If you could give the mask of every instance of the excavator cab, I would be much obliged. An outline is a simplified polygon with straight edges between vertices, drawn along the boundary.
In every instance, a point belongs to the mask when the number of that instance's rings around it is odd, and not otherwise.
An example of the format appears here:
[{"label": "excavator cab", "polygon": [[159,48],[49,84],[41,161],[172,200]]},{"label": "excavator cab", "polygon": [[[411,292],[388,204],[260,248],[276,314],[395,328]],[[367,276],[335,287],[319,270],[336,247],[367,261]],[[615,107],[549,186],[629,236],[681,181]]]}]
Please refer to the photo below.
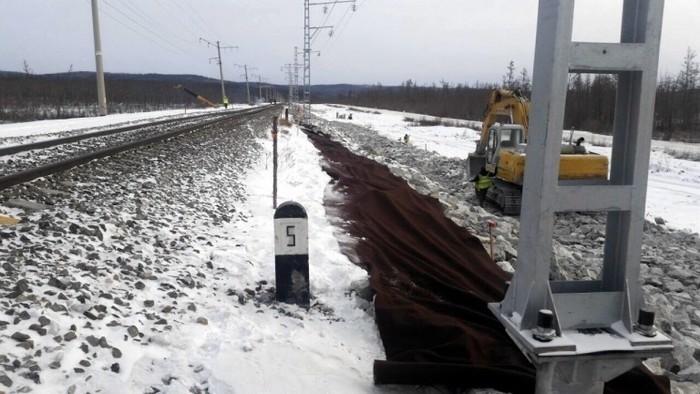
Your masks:
[{"label": "excavator cab", "polygon": [[488,142],[486,147],[485,162],[484,166],[490,173],[496,173],[501,150],[506,149],[516,150],[524,143],[523,126],[513,124],[501,125],[497,124],[489,130]]},{"label": "excavator cab", "polygon": [[[514,147],[526,141],[528,122],[529,102],[518,90],[513,91],[502,89],[497,89],[492,92],[489,98],[489,102],[484,112],[481,135],[474,152],[468,155],[468,168],[470,176],[475,176],[484,166],[494,172],[502,141],[509,147]],[[502,125],[498,123],[504,121],[508,123]]]}]

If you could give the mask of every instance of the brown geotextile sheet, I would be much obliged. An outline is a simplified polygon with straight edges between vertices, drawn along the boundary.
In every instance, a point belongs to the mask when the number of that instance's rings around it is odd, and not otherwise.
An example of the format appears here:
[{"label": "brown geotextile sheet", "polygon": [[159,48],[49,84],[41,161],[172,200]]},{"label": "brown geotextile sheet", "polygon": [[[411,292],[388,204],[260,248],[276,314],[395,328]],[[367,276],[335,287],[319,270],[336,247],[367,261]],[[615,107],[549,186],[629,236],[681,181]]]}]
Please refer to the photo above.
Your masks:
[{"label": "brown geotextile sheet", "polygon": [[[478,239],[446,217],[440,204],[436,199],[418,194],[403,180],[391,174],[388,168],[372,160],[356,155],[322,134],[307,131],[309,137],[324,158],[323,167],[333,180],[333,187],[344,194],[343,201],[325,201],[346,223],[346,230],[359,241],[354,248],[356,259],[370,273],[370,284],[375,296],[375,311],[376,321],[386,354],[386,360],[376,360],[374,366],[375,384],[442,385],[465,388],[491,388],[512,393],[530,393],[534,391],[535,371],[488,309],[487,303],[502,300],[505,290],[505,282],[510,276],[493,263]],[[606,384],[605,393],[670,393],[668,378],[652,375],[645,367],[639,367]]]}]

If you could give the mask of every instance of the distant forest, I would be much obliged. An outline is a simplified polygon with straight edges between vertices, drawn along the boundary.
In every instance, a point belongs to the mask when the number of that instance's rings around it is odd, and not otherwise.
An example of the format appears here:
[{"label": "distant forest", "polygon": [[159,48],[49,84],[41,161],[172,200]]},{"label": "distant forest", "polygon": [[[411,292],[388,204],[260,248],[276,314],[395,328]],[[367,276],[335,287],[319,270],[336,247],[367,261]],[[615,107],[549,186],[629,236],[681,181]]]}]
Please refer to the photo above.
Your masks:
[{"label": "distant forest", "polygon": [[[0,122],[11,122],[91,116],[97,116],[95,72],[70,72],[36,75],[26,61],[23,66],[23,72],[0,72]],[[221,102],[220,80],[193,75],[133,74],[105,73],[106,92],[109,113],[137,112],[202,106],[195,99],[176,86],[181,85],[203,96],[217,104]],[[317,102],[336,97],[338,93],[350,90],[360,92],[370,86],[362,85],[335,84],[337,85],[313,85],[313,92]],[[289,86],[262,83],[262,90],[257,82],[251,81],[249,85],[252,102],[262,95],[264,99],[276,94],[286,98]],[[225,81],[226,93],[231,103],[247,103],[246,83]]]},{"label": "distant forest", "polygon": [[[91,72],[74,72],[55,74],[35,75],[25,62],[25,72],[0,72],[0,121],[10,122],[32,120],[92,116],[97,115],[95,74]],[[218,80],[193,75],[125,74],[114,74],[106,73],[105,77],[108,107],[109,113],[135,112],[200,106],[193,97],[174,87],[182,85],[216,103],[221,102],[221,88]],[[247,102],[245,83],[226,81],[225,86],[230,102]],[[250,83],[251,98],[258,98],[259,92],[257,83]]]},{"label": "distant forest", "polygon": [[[357,91],[347,91],[329,100],[335,103],[421,113],[434,116],[475,120],[481,120],[490,92],[496,88],[520,89],[528,98],[531,90],[531,81],[527,69],[517,72],[513,60],[508,65],[501,84],[451,85],[445,82],[428,86],[419,86],[411,79],[398,86],[385,87],[379,84]],[[656,93],[655,138],[693,142],[700,142],[700,69],[695,52],[689,48],[684,59],[680,72],[676,75],[665,75],[660,78]],[[565,129],[578,129],[607,134],[612,130],[617,79],[617,75],[597,74],[570,74],[565,117]]]}]

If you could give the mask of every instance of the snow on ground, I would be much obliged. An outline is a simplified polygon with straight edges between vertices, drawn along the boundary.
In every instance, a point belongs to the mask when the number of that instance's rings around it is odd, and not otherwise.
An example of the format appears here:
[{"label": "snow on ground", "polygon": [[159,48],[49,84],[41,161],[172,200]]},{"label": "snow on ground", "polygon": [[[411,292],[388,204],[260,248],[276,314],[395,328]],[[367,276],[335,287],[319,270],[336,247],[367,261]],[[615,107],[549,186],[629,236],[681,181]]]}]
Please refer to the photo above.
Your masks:
[{"label": "snow on ground", "polygon": [[[298,129],[287,130],[282,128],[279,144],[279,203],[288,200],[298,201],[306,208],[309,219],[310,278],[312,295],[320,302],[334,311],[333,316],[327,316],[313,308],[308,316],[304,310],[295,307],[287,309],[304,319],[279,318],[270,313],[257,313],[252,303],[238,309],[228,301],[202,300],[214,314],[206,337],[193,344],[195,358],[211,370],[212,377],[217,383],[210,387],[210,392],[225,393],[287,392],[292,393],[334,392],[339,393],[373,392],[372,360],[385,357],[372,316],[357,307],[357,298],[346,294],[352,282],[365,279],[366,272],[353,264],[341,252],[334,234],[339,231],[326,219],[323,203],[324,193],[331,178],[320,169],[318,152]],[[226,264],[231,260],[248,260],[249,264],[229,268],[232,282],[254,282],[274,279],[273,216],[271,189],[272,171],[270,139],[262,141],[266,153],[248,177],[248,209],[251,213],[249,222],[239,222],[222,231],[231,235],[244,234],[243,248],[232,248],[228,243],[215,253],[214,263]],[[191,337],[185,326],[185,333],[172,333],[174,337]],[[191,359],[193,352],[186,352],[182,355]]]},{"label": "snow on ground", "polygon": [[[152,392],[183,393],[262,393],[388,393],[433,392],[430,388],[373,386],[373,360],[386,358],[375,324],[371,304],[351,291],[366,286],[367,273],[342,254],[338,242],[348,238],[326,213],[323,198],[342,198],[329,187],[330,177],[321,170],[319,153],[298,128],[281,128],[279,143],[279,203],[292,198],[305,206],[309,216],[310,280],[313,299],[310,310],[272,301],[274,279],[271,138],[256,138],[262,149],[247,144],[269,124],[267,118],[221,134],[213,143],[197,133],[183,137],[175,144],[160,144],[87,165],[73,170],[70,182],[59,181],[50,187],[81,190],[77,197],[65,190],[53,198],[57,201],[44,211],[28,213],[22,229],[0,229],[12,247],[0,248],[0,257],[14,257],[0,271],[21,279],[30,292],[20,289],[19,280],[9,284],[20,293],[14,298],[0,298],[5,304],[18,306],[0,320],[0,363],[21,359],[23,364],[8,372],[0,371],[0,392],[7,389],[5,372],[11,379],[9,391],[37,393],[73,392],[132,393]],[[220,146],[235,146],[240,142],[232,154],[251,158],[253,169],[234,168],[226,161],[228,149],[212,149],[206,161],[194,154],[210,143]],[[241,176],[241,196],[234,184],[226,184],[224,176]],[[43,256],[38,264],[23,263],[30,250]],[[138,160],[142,153],[160,157],[149,166]],[[60,237],[40,235],[44,228],[60,229]],[[191,198],[175,195],[168,201],[167,192],[191,191]],[[30,323],[47,318],[46,331],[39,333],[40,327]],[[26,333],[31,340],[9,338],[19,332]],[[0,213],[16,214],[18,210],[0,206]],[[223,171],[210,171],[215,159]],[[114,202],[121,208],[107,216]],[[182,162],[171,161],[176,150]],[[31,188],[19,188],[17,192],[23,195]],[[87,235],[94,226],[99,235]],[[222,191],[230,201],[221,201]],[[76,300],[76,293],[88,298]],[[190,167],[199,162],[202,168]]]},{"label": "snow on ground", "polygon": [[[11,137],[26,137],[51,134],[68,131],[99,128],[107,126],[121,126],[142,123],[149,121],[182,117],[193,114],[211,111],[218,111],[224,109],[218,108],[190,109],[185,110],[183,109],[154,111],[144,112],[112,114],[104,116],[32,121],[28,122],[10,123],[0,124],[0,139]],[[229,107],[236,109],[241,108],[248,108],[248,105],[237,104]]]},{"label": "snow on ground", "polygon": [[[130,392],[141,392],[151,381],[150,375],[160,376],[169,373],[177,377],[193,367],[206,375],[211,393],[325,393],[330,389],[335,393],[373,392],[372,365],[374,359],[383,358],[383,350],[372,316],[358,307],[358,299],[348,294],[350,283],[367,278],[366,272],[353,264],[341,252],[334,235],[337,231],[326,218],[323,206],[324,193],[330,179],[320,168],[318,153],[305,136],[296,129],[281,133],[279,145],[279,203],[291,198],[304,205],[310,218],[309,228],[310,270],[312,295],[324,306],[322,310],[313,307],[310,312],[294,306],[284,306],[285,312],[278,314],[265,305],[250,303],[239,305],[235,298],[214,296],[194,301],[200,314],[208,317],[208,325],[204,326],[191,322],[175,326],[171,332],[162,334],[158,339],[159,350],[141,351],[137,348],[124,352],[138,355],[131,358],[131,365],[121,365],[126,372],[124,379]],[[230,284],[273,282],[274,272],[271,142],[267,139],[259,141],[265,146],[265,152],[246,180],[249,198],[242,210],[248,213],[248,221],[236,221],[217,229],[206,230],[218,240],[210,252],[212,265],[227,268],[216,280]],[[186,379],[179,378],[171,387],[173,393],[186,393],[189,386]]]},{"label": "snow on ground", "polygon": [[[424,115],[385,110],[380,110],[364,108],[367,112],[348,111],[346,107],[341,108],[325,105],[313,105],[313,113],[329,121],[350,122],[376,130],[379,134],[394,140],[398,140],[408,133],[410,143],[416,147],[436,152],[444,156],[458,158],[466,157],[467,153],[474,151],[479,134],[476,130],[464,127],[448,127],[443,125],[435,126],[414,126],[403,118],[410,117],[417,120],[421,118],[433,119],[433,117]],[[353,120],[336,119],[336,112],[343,114],[353,113]],[[467,123],[463,120],[445,119],[444,120]]]},{"label": "snow on ground", "polygon": [[[696,161],[700,161],[700,144],[687,143],[672,141],[652,140],[652,151],[660,151],[668,153],[677,158],[682,159],[688,159]],[[570,130],[564,130],[563,137],[566,141],[570,140],[575,140],[582,136],[588,143],[597,146],[612,146],[613,137],[609,135],[597,134],[586,131],[577,130],[573,130],[573,137]]]},{"label": "snow on ground", "polygon": [[[672,227],[700,233],[700,214],[698,210],[700,203],[700,161],[683,160],[672,157],[665,151],[671,149],[675,152],[691,152],[700,151],[700,146],[675,142],[654,141],[651,157],[646,208],[646,216],[650,220],[660,216]],[[403,119],[407,117],[418,119],[422,117],[433,118],[424,115],[377,109],[361,108],[365,112],[349,111],[347,106],[341,108],[325,105],[313,105],[313,112],[326,120],[354,123],[377,131],[377,133],[391,139],[397,140],[407,134],[411,145],[435,152],[443,156],[466,159],[468,154],[474,151],[480,131],[464,127],[429,126],[425,127],[415,126]],[[573,139],[582,136],[596,145],[609,145],[612,137],[576,131]],[[611,157],[611,147],[587,145],[588,150]],[[343,114],[352,113],[353,119],[336,119],[336,112]],[[470,125],[478,125],[478,122],[466,122]]]},{"label": "snow on ground", "polygon": [[[646,211],[647,219],[652,220],[657,217],[663,218],[670,226],[680,229],[686,229],[700,234],[700,162],[677,159],[662,151],[654,150],[651,154],[647,192]],[[611,157],[612,147],[586,146],[590,151]]]}]

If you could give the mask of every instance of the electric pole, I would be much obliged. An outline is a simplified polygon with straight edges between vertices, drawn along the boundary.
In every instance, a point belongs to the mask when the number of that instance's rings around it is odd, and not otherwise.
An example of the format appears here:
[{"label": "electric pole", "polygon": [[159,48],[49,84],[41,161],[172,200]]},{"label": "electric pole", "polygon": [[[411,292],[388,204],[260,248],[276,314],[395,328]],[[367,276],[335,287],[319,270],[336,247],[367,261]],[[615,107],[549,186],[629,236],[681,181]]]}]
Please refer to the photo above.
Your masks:
[{"label": "electric pole", "polygon": [[260,75],[258,75],[258,80],[259,96],[258,96],[261,101],[263,100],[262,91],[262,76]]},{"label": "electric pole", "polygon": [[[303,58],[304,62],[303,69],[303,81],[304,85],[303,98],[303,103],[302,120],[304,120],[310,115],[311,101],[311,65],[310,60],[312,51],[311,46],[311,31],[316,32],[323,29],[330,29],[330,35],[332,35],[333,26],[311,26],[310,21],[310,7],[322,5],[324,6],[345,3],[352,3],[352,10],[356,11],[356,0],[343,0],[327,1],[311,3],[310,0],[304,0],[304,41]],[[324,12],[327,12],[327,7],[324,7]]]},{"label": "electric pole", "polygon": [[288,104],[290,107],[293,102],[294,87],[293,70],[294,65],[292,64],[285,64],[282,69],[283,73],[285,70],[287,74],[288,84]]},{"label": "electric pole", "polygon": [[293,75],[293,68],[292,70],[293,65],[289,63],[288,74],[289,89],[288,96],[288,100],[289,106],[291,106],[293,98],[294,92],[294,87],[293,82],[294,84]]},{"label": "electric pole", "polygon": [[310,69],[311,41],[311,37],[310,30],[311,32],[310,19],[310,0],[304,0],[305,9],[304,10],[304,42],[303,59],[304,63],[303,70],[303,99],[302,122],[306,119],[307,114],[310,110],[310,100],[311,96],[310,83]]},{"label": "electric pole", "polygon": [[217,49],[217,57],[211,58],[208,60],[216,60],[219,67],[221,88],[222,103],[226,109],[229,103],[228,98],[226,95],[225,88],[223,73],[223,69],[221,57],[221,49],[238,49],[238,46],[221,46],[218,40],[214,43],[201,37],[199,38],[200,42],[205,42],[209,46],[215,46]]},{"label": "electric pole", "polygon": [[96,63],[97,94],[99,115],[103,116],[107,115],[107,108],[103,64],[103,58],[101,44],[101,39],[99,23],[99,19],[98,4],[97,0],[91,0],[92,10],[93,29],[94,37],[94,47]]},{"label": "electric pole", "polygon": [[240,67],[244,69],[244,74],[241,76],[244,76],[246,84],[246,88],[247,100],[248,105],[252,105],[251,99],[249,81],[248,70],[254,70],[258,69],[254,67],[249,68],[248,69],[247,64],[242,65],[238,64],[235,64],[235,66]]},{"label": "electric pole", "polygon": [[251,106],[250,91],[249,83],[248,78],[248,72],[247,65],[244,65],[245,75],[246,86],[247,100],[247,104]]},{"label": "electric pole", "polygon": [[298,62],[298,56],[299,52],[297,46],[295,46],[294,49],[294,79],[293,102],[296,103],[299,101],[298,93],[299,91],[299,68],[300,66]]}]

